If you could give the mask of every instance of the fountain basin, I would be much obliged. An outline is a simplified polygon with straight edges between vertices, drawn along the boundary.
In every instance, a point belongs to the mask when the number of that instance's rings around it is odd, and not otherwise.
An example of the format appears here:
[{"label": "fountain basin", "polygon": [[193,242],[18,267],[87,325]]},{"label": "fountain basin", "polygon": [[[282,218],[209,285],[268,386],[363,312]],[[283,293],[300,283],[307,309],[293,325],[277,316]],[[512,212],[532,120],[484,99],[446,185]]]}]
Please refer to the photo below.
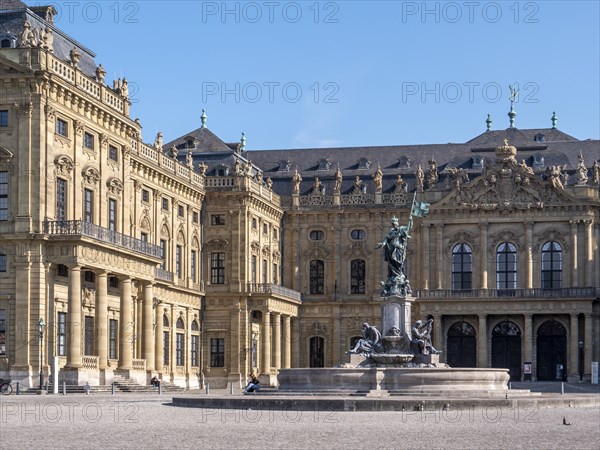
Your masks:
[{"label": "fountain basin", "polygon": [[507,369],[469,368],[402,368],[389,367],[385,368],[310,368],[280,369],[278,379],[280,391],[313,392],[335,391],[351,393],[378,390],[394,391],[407,393],[434,392],[453,394],[462,391],[474,392],[479,391],[503,391],[508,389],[509,374]]}]

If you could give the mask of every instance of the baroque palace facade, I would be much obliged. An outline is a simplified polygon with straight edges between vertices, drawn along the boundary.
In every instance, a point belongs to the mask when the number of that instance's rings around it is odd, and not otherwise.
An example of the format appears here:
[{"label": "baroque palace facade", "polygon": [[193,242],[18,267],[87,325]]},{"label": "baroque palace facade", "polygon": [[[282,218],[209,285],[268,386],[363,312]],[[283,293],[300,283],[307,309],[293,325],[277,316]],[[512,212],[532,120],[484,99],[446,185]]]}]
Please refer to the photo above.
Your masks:
[{"label": "baroque palace facade", "polygon": [[335,366],[346,362],[346,352],[359,336],[363,321],[378,325],[381,317],[380,280],[385,278],[385,261],[375,246],[386,233],[393,215],[406,224],[413,198],[431,203],[429,216],[415,220],[408,251],[408,273],[416,299],[412,318],[434,318],[434,346],[443,350],[442,360],[454,367],[508,367],[514,380],[525,377],[525,363],[530,363],[533,380],[590,379],[592,361],[600,361],[600,141],[578,140],[557,129],[554,115],[551,128],[524,130],[515,128],[512,107],[509,129],[487,131],[464,144],[258,151],[247,151],[245,137],[233,144],[224,142],[207,129],[205,113],[198,129],[165,144],[159,132],[153,144],[143,143],[140,120],[131,120],[127,79],[105,84],[106,72],[89,49],[53,26],[53,7],[31,7],[14,0],[0,2],[0,377],[37,387],[40,364],[46,381],[56,362],[59,383],[100,385],[125,376],[145,385],[152,376],[192,389],[209,381],[212,387],[241,382],[251,370],[260,374],[264,383],[275,384],[278,368]]}]

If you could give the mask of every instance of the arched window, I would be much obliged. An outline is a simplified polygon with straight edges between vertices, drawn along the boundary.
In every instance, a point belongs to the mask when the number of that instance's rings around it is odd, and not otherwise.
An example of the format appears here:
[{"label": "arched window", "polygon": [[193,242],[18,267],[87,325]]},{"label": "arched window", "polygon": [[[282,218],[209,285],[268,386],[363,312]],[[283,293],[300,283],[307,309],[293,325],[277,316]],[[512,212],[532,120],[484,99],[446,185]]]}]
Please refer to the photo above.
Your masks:
[{"label": "arched window", "polygon": [[517,257],[515,244],[509,243],[502,243],[497,247],[496,258],[496,267],[497,289],[516,289],[517,269]]},{"label": "arched window", "polygon": [[184,322],[182,318],[178,318],[176,322],[176,328],[178,331],[175,336],[176,340],[175,342],[176,364],[178,366],[183,366],[185,363],[185,334],[179,330],[184,330],[185,328]]},{"label": "arched window", "polygon": [[316,336],[310,338],[310,350],[309,357],[310,355],[309,367],[324,367],[324,338]]},{"label": "arched window", "polygon": [[310,294],[324,294],[324,262],[321,260],[311,260],[310,263]]},{"label": "arched window", "polygon": [[199,366],[199,334],[198,336],[199,328],[198,321],[193,319],[191,326],[191,330],[193,334],[191,336],[191,340],[190,344],[191,346],[190,350],[191,366],[195,367]]},{"label": "arched window", "polygon": [[0,43],[0,48],[10,48],[11,46],[11,41],[8,39],[3,39]]},{"label": "arched window", "polygon": [[559,243],[554,241],[549,241],[544,244],[542,248],[542,280],[541,287],[544,289],[557,289],[562,288],[562,249]]},{"label": "arched window", "polygon": [[309,238],[312,240],[323,240],[324,238],[324,232],[321,230],[312,230],[309,234]]},{"label": "arched window", "polygon": [[448,329],[447,338],[447,358],[448,364],[452,367],[476,367],[476,333],[474,328],[467,322],[461,321],[455,323]]},{"label": "arched window", "polygon": [[176,324],[176,328],[179,329],[185,329],[184,322],[182,318],[178,318]]},{"label": "arched window", "polygon": [[193,322],[192,320],[191,330],[194,332],[198,332],[199,330],[199,326],[197,321],[195,319]]},{"label": "arched window", "polygon": [[355,259],[351,261],[351,294],[365,294],[365,260],[359,259]]},{"label": "arched window", "polygon": [[460,243],[454,246],[452,252],[452,289],[457,290],[468,289],[472,289],[472,251],[469,245]]}]

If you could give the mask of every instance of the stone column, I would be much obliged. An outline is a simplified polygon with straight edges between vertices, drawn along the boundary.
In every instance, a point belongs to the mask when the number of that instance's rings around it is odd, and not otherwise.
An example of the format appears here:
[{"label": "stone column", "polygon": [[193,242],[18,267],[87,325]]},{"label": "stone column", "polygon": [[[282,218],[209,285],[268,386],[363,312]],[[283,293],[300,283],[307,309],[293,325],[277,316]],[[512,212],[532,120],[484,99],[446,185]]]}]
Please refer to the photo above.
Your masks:
[{"label": "stone column", "polygon": [[[34,362],[40,357],[30,361],[31,346],[36,346],[39,341],[39,336],[37,332],[37,326],[39,318],[31,315],[31,262],[19,262],[14,265],[15,269],[15,280],[16,300],[14,304],[15,312],[15,322],[19,328],[15,328],[15,359],[10,370],[29,373],[31,369],[30,362]],[[69,309],[71,306],[71,299],[69,299]]]},{"label": "stone column", "polygon": [[525,282],[524,287],[527,289],[533,289],[533,257],[532,253],[533,237],[533,231],[534,223],[531,221],[526,221],[525,224]]},{"label": "stone column", "polygon": [[132,299],[131,294],[132,290],[132,280],[128,277],[124,277],[120,279],[120,325],[119,348],[119,360],[118,369],[124,370],[128,370],[132,369],[133,354],[132,349],[133,326],[132,317]]},{"label": "stone column", "polygon": [[67,353],[67,368],[78,368],[82,366],[81,335],[81,266],[69,267],[68,311],[67,318],[67,334],[68,338]]},{"label": "stone column", "polygon": [[143,303],[142,310],[143,319],[142,323],[143,351],[142,357],[146,360],[146,367],[147,371],[154,371],[155,365],[155,342],[153,324],[153,303],[154,299],[153,288],[153,283],[146,283],[143,288]]},{"label": "stone column", "polygon": [[293,318],[292,325],[292,342],[293,354],[292,359],[293,363],[293,367],[300,367],[301,355],[300,356],[301,331],[298,318]]},{"label": "stone column", "polygon": [[[155,324],[155,370],[160,373],[162,373],[164,368],[163,362],[164,360],[163,335],[163,307],[160,302],[155,308],[155,318],[154,316]],[[200,345],[204,345],[201,342]]]},{"label": "stone column", "polygon": [[443,342],[442,329],[443,331],[442,322],[442,314],[435,314],[433,318],[434,319],[433,326],[434,324],[433,331],[433,345],[436,350],[440,351],[442,350]]},{"label": "stone column", "polygon": [[278,313],[273,313],[273,345],[273,365],[276,370],[281,369],[281,315]]},{"label": "stone column", "polygon": [[291,316],[284,316],[283,337],[284,349],[283,368],[291,368]]},{"label": "stone column", "polygon": [[99,369],[107,369],[108,353],[108,337],[107,333],[108,327],[108,306],[107,291],[108,275],[106,271],[98,271],[95,273],[96,277],[96,292],[95,307],[96,329],[95,338],[96,352],[95,352],[99,359]]},{"label": "stone column", "polygon": [[593,316],[594,320],[593,341],[592,339],[593,345],[593,361],[600,361],[600,314]]},{"label": "stone column", "polygon": [[577,248],[578,244],[577,233],[577,226],[578,220],[574,219],[570,220],[571,228],[571,287],[579,287],[578,276],[578,261]]},{"label": "stone column", "polygon": [[593,331],[592,327],[593,323],[593,318],[592,314],[585,314],[584,331],[584,366],[583,370],[584,374],[584,379],[588,380],[589,378],[591,381],[591,370],[593,343]]},{"label": "stone column", "polygon": [[593,267],[594,263],[593,258],[593,224],[592,220],[585,220],[584,223],[586,228],[585,241],[585,287],[593,287]]},{"label": "stone column", "polygon": [[443,223],[439,223],[435,224],[436,234],[436,251],[435,258],[436,262],[435,267],[436,267],[435,288],[438,289],[443,289],[444,264],[443,264],[445,256],[443,253]]},{"label": "stone column", "polygon": [[480,243],[481,247],[480,262],[480,285],[481,289],[488,289],[488,263],[487,256],[488,248],[487,250],[488,224],[487,220],[480,223]]},{"label": "stone column", "polygon": [[[600,224],[597,223],[595,227],[595,257],[596,267],[595,271],[596,277],[595,281],[594,286],[600,286]],[[598,361],[598,358],[595,360]]]},{"label": "stone column", "polygon": [[430,232],[429,224],[423,224],[421,228],[422,232],[421,234],[422,238],[422,243],[423,255],[422,259],[423,263],[422,272],[422,286],[424,290],[429,290],[429,279],[430,275],[429,256],[430,248],[429,244],[430,240],[429,238]]},{"label": "stone column", "polygon": [[267,311],[263,311],[262,330],[262,364],[261,373],[270,376],[271,368],[271,328],[270,313],[267,309]]},{"label": "stone column", "polygon": [[479,320],[479,331],[477,337],[477,344],[478,349],[477,354],[478,364],[477,364],[479,368],[484,368],[488,367],[488,356],[487,352],[488,344],[487,321],[487,315],[483,314],[478,316]]},{"label": "stone column", "polygon": [[524,347],[524,353],[523,357],[525,362],[532,362],[532,381],[535,373],[535,368],[536,364],[534,364],[533,359],[533,341],[532,314],[524,314],[524,333],[523,337]]},{"label": "stone column", "polygon": [[569,362],[568,373],[569,377],[579,377],[579,367],[578,360],[579,350],[578,343],[579,339],[578,322],[578,314],[571,314],[570,317],[569,349],[570,352],[569,357]]}]

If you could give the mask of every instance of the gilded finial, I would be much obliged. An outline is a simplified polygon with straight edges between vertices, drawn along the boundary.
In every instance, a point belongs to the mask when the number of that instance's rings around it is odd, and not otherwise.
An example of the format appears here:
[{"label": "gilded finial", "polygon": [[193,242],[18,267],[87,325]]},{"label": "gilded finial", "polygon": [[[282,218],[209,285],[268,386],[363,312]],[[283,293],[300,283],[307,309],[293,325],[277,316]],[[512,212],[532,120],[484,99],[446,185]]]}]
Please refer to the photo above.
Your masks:
[{"label": "gilded finial", "polygon": [[202,113],[201,118],[202,128],[206,128],[207,115],[206,114],[205,109],[202,109]]},{"label": "gilded finial", "polygon": [[552,129],[556,129],[557,127],[557,120],[556,112],[553,112],[552,119],[551,117],[552,125]]},{"label": "gilded finial", "polygon": [[486,123],[487,127],[486,131],[491,131],[491,127],[492,121],[491,116],[489,113],[487,116]]}]

